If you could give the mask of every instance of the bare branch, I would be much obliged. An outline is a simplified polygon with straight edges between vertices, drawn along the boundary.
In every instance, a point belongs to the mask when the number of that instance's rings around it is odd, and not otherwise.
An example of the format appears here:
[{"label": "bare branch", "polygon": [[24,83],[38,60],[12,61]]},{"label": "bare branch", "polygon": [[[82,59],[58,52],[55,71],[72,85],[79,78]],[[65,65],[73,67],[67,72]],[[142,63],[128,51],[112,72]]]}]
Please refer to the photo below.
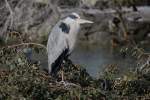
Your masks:
[{"label": "bare branch", "polygon": [[19,44],[7,46],[8,48],[12,48],[21,46],[28,45],[34,45],[39,46],[47,50],[46,46],[41,44],[35,43],[22,43],[20,44]]},{"label": "bare branch", "polygon": [[13,12],[7,0],[5,0],[6,6],[8,9],[10,13],[11,18],[10,16],[11,19],[10,26],[10,28],[11,28],[13,24]]},{"label": "bare branch", "polygon": [[6,32],[8,28],[10,19],[10,16],[8,16],[4,24],[4,26],[1,32],[2,32],[2,34]]}]

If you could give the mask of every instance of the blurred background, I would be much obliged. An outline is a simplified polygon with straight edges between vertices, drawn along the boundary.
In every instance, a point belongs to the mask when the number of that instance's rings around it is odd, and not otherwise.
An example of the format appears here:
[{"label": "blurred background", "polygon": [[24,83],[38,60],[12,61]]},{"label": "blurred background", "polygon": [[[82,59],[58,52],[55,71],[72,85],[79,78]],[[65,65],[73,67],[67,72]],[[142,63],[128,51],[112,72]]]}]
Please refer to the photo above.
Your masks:
[{"label": "blurred background", "polygon": [[[82,18],[89,19],[95,23],[91,25],[83,25],[79,34],[77,44],[74,51],[70,58],[74,64],[80,65],[86,68],[89,73],[94,77],[97,77],[97,74],[101,73],[105,66],[112,64],[119,66],[122,72],[122,73],[128,70],[132,69],[136,67],[137,62],[136,58],[132,56],[130,51],[134,51],[133,48],[141,48],[146,52],[150,52],[150,45],[149,47],[150,39],[150,4],[149,0],[0,0],[0,40],[1,46],[27,42],[32,42],[42,44],[46,46],[48,36],[52,28],[60,18],[62,18],[72,12],[76,12],[80,14]],[[33,62],[37,61],[41,64],[43,68],[47,68],[47,56],[45,51],[40,51],[39,53],[35,53],[32,49],[28,47],[24,51],[28,53],[31,52],[30,58]],[[19,42],[14,38],[19,37]]]}]

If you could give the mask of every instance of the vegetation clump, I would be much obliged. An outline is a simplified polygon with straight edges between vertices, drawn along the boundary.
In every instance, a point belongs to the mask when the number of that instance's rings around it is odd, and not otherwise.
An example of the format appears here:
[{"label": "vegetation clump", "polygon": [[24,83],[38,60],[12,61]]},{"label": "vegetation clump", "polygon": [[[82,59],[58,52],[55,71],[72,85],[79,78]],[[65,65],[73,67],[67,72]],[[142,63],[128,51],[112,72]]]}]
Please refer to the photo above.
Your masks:
[{"label": "vegetation clump", "polygon": [[35,100],[56,99],[94,99],[105,98],[105,94],[104,96],[99,89],[92,85],[94,81],[89,75],[86,71],[86,70],[78,66],[73,65],[69,60],[64,66],[65,75],[65,79],[68,83],[72,83],[74,85],[70,85],[66,86],[60,83],[59,82],[61,78],[60,72],[55,78],[52,78],[47,72],[40,70],[39,69],[39,65],[28,62],[26,57],[23,52],[17,50],[16,48],[11,49],[5,48],[1,49],[0,61],[4,61],[6,62],[1,62],[1,66],[7,66],[7,69],[1,68],[0,73],[0,99],[14,100],[17,99],[37,99]]},{"label": "vegetation clump", "polygon": [[[134,48],[122,48],[121,52],[127,55],[131,55],[137,60],[138,64],[136,71],[129,71],[124,74],[120,75],[119,67],[115,64],[111,64],[105,67],[105,69],[98,79],[95,79],[88,74],[85,68],[73,64],[69,59],[63,64],[64,78],[67,84],[67,85],[60,83],[61,79],[61,69],[55,77],[51,77],[46,71],[40,69],[40,64],[36,62],[32,62],[29,58],[31,53],[30,49],[37,53],[41,52],[45,49],[44,45],[31,42],[25,42],[24,40],[20,41],[20,38],[12,39],[14,36],[7,38],[7,42],[3,41],[3,45],[0,49],[0,99],[5,100],[28,99],[45,100],[49,99],[51,100],[56,99],[60,100],[73,99],[81,99],[85,100],[90,99],[95,100],[108,99],[112,99],[116,100],[116,98],[120,97],[119,99],[126,96],[130,98],[132,97],[135,98],[138,96],[144,96],[149,95],[150,91],[149,72],[149,55],[142,50],[136,47]],[[14,44],[16,40],[18,44]]]}]

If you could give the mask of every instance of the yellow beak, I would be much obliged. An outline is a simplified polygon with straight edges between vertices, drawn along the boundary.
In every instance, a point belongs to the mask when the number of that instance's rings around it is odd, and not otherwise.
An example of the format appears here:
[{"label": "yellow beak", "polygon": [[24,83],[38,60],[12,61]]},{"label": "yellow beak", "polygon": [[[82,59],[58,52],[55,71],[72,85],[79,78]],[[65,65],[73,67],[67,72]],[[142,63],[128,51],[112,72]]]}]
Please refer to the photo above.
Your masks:
[{"label": "yellow beak", "polygon": [[77,19],[77,20],[79,24],[90,23],[95,23],[93,22],[88,20],[82,19]]}]

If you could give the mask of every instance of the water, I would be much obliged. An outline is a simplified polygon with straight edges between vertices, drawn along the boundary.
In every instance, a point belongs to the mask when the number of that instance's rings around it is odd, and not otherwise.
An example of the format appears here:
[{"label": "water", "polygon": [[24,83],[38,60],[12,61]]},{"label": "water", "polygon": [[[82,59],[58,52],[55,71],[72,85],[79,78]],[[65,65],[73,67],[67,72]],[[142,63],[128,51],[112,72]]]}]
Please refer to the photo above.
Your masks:
[{"label": "water", "polygon": [[135,64],[134,60],[129,57],[123,58],[119,52],[117,52],[111,53],[113,52],[109,49],[111,48],[106,47],[102,47],[97,45],[98,46],[76,47],[70,58],[73,62],[74,63],[82,66],[86,68],[88,73],[92,76],[95,77],[96,77],[100,74],[98,73],[103,71],[105,66],[109,64],[117,64],[122,71],[126,71],[126,70],[134,67],[135,65]]},{"label": "water", "polygon": [[[135,67],[135,63],[133,59],[129,57],[123,58],[119,52],[118,51],[112,52],[110,48],[111,47],[105,47],[98,45],[91,45],[85,44],[84,46],[78,45],[72,53],[70,57],[74,64],[78,65],[83,66],[92,77],[98,77],[99,73],[103,71],[106,65],[111,64],[117,64],[122,72],[122,73],[126,71],[131,68],[133,68]],[[48,68],[47,59],[47,55],[42,53],[38,54],[33,53],[32,61],[40,61],[43,68],[47,69]]]}]

